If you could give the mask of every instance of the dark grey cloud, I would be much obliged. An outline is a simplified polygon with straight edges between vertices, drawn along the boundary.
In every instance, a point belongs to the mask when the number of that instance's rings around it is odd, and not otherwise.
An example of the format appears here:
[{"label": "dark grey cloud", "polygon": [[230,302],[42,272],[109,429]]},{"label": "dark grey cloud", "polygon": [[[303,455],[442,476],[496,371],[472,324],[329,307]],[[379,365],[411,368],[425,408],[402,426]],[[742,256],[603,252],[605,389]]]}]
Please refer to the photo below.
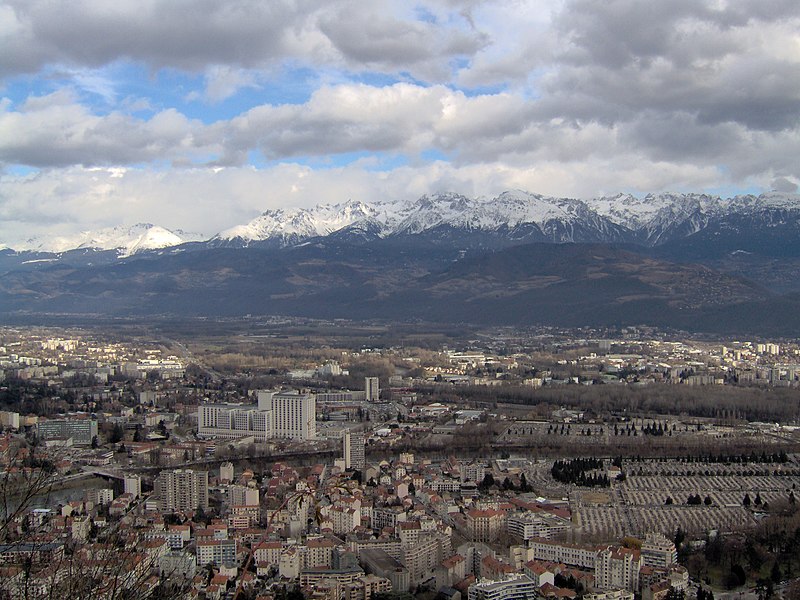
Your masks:
[{"label": "dark grey cloud", "polygon": [[774,179],[772,183],[772,188],[774,191],[786,193],[796,193],[798,190],[798,184],[795,183],[784,177],[779,177]]},{"label": "dark grey cloud", "polygon": [[430,22],[403,20],[381,11],[379,3],[345,3],[322,15],[318,21],[320,29],[347,60],[364,65],[387,65],[396,70],[410,70],[414,64],[429,60],[433,57],[464,55],[473,55],[486,42],[482,35],[471,32],[450,29]]},{"label": "dark grey cloud", "polygon": [[748,43],[729,34],[750,26],[784,22],[800,16],[800,5],[796,2],[781,0],[775,2],[749,1],[717,3],[692,0],[671,0],[667,2],[643,2],[635,0],[608,0],[602,3],[591,0],[569,0],[555,19],[554,25],[570,44],[562,55],[562,60],[583,65],[591,64],[608,68],[620,68],[633,63],[645,69],[656,59],[664,59],[679,66],[691,67],[695,60],[720,58],[732,52],[747,50]]},{"label": "dark grey cloud", "polygon": [[689,160],[705,162],[710,159],[715,163],[728,149],[737,147],[744,142],[743,136],[745,132],[741,127],[731,123],[719,125],[704,124],[694,115],[687,113],[667,113],[652,111],[645,111],[634,120],[620,127],[620,135],[622,143],[639,149],[655,160],[672,162]]},{"label": "dark grey cloud", "polygon": [[54,3],[43,0],[5,0],[5,11],[11,10],[16,24],[0,62],[0,69],[6,73],[34,71],[49,63],[99,66],[124,58],[142,61],[156,68],[167,66],[200,71],[209,64],[255,65],[286,54],[289,36],[306,25],[307,16],[323,4],[318,0],[276,1],[240,0],[221,2],[214,0],[186,0],[143,2],[124,0],[107,4],[82,0]]},{"label": "dark grey cloud", "polygon": [[780,46],[791,45],[794,33],[800,24],[800,4],[787,2],[767,3],[729,3],[719,10],[711,4],[687,0],[651,3],[622,0],[603,2],[575,0],[566,5],[556,22],[565,44],[555,60],[559,67],[544,83],[546,92],[542,110],[563,116],[611,122],[626,121],[647,110],[669,113],[689,113],[697,115],[699,122],[709,124],[735,122],[753,129],[772,131],[795,127],[800,116],[800,62],[789,52],[781,52]]},{"label": "dark grey cloud", "polygon": [[146,2],[129,0],[101,3],[84,0],[53,3],[46,0],[4,0],[0,5],[0,17],[6,21],[5,35],[0,34],[3,50],[0,56],[0,75],[35,72],[48,64],[97,67],[122,59],[140,61],[153,68],[171,67],[196,72],[218,65],[246,68],[259,68],[286,59],[295,59],[313,64],[346,64],[381,69],[411,69],[415,64],[440,61],[441,70],[453,56],[473,54],[485,43],[481,36],[461,26],[427,24],[408,17],[392,17],[382,2],[326,2],[322,0],[156,0]]},{"label": "dark grey cloud", "polygon": [[540,131],[552,131],[550,149],[558,154],[574,142],[574,156],[584,156],[586,140],[595,136],[572,136],[569,129],[606,132],[596,139],[651,161],[715,166],[741,179],[783,169],[794,172],[790,151],[800,139],[800,61],[796,49],[796,33],[800,28],[800,3],[782,1],[771,3],[746,1],[722,3],[681,0],[662,2],[572,0],[565,3],[553,22],[557,41],[544,74],[535,82],[537,96],[527,123],[515,139],[506,138],[495,151],[525,154],[525,142],[533,149],[544,143]]}]

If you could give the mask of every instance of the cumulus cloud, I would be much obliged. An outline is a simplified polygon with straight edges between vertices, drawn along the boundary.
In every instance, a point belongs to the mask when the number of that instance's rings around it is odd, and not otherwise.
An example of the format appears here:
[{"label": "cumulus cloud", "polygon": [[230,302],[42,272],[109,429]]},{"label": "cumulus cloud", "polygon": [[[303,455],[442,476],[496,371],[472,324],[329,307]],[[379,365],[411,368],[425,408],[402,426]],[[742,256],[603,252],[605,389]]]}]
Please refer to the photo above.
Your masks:
[{"label": "cumulus cloud", "polygon": [[167,108],[144,120],[115,112],[102,116],[94,115],[66,91],[30,99],[17,110],[0,106],[0,159],[7,163],[47,167],[71,165],[110,165],[167,161],[184,168],[203,163],[226,166],[243,165],[255,149],[271,160],[367,153],[399,154],[416,159],[431,149],[444,154],[456,167],[501,163],[517,169],[548,163],[561,163],[573,169],[578,165],[600,159],[609,161],[609,172],[622,172],[627,161],[718,169],[721,164],[739,181],[771,171],[792,173],[800,139],[798,128],[775,132],[753,129],[735,121],[708,124],[697,113],[646,109],[619,119],[563,118],[543,114],[541,100],[532,100],[519,93],[469,95],[442,85],[430,86],[402,83],[380,87],[358,84],[344,84],[320,88],[303,104],[261,105],[231,119],[207,125]]},{"label": "cumulus cloud", "polygon": [[205,96],[207,100],[213,103],[217,103],[227,99],[235,94],[241,89],[247,87],[257,87],[258,77],[257,73],[249,70],[235,68],[227,65],[216,65],[208,68],[205,74],[205,79],[206,85]]},{"label": "cumulus cloud", "polygon": [[644,110],[696,115],[699,121],[710,124],[737,122],[748,128],[775,131],[794,126],[800,115],[800,56],[796,34],[800,21],[800,8],[796,3],[778,2],[765,7],[749,3],[700,3],[687,0],[653,4],[621,0],[598,3],[587,0],[572,0],[556,18],[556,29],[561,35],[560,51],[552,58],[558,68],[551,71],[543,84],[547,96],[541,107],[550,114],[624,122]]},{"label": "cumulus cloud", "polygon": [[333,3],[330,9],[319,16],[318,23],[320,29],[351,66],[372,68],[384,71],[408,71],[428,80],[449,80],[450,70],[445,59],[460,56],[472,56],[488,43],[487,36],[470,28],[434,20],[416,20],[396,14],[389,2],[374,1],[367,4],[360,2],[347,2]]},{"label": "cumulus cloud", "polygon": [[458,166],[442,161],[420,166],[405,166],[387,171],[367,170],[358,165],[321,169],[286,162],[262,170],[247,166],[212,169],[175,169],[166,172],[147,168],[116,169],[71,167],[48,170],[24,176],[0,176],[0,243],[13,247],[30,238],[45,235],[65,235],[117,225],[145,222],[211,235],[226,228],[247,222],[268,208],[307,207],[322,202],[342,202],[352,199],[372,200],[413,199],[430,192],[456,190],[473,195],[493,195],[512,188],[535,190],[555,196],[589,197],[599,193],[614,193],[621,188],[646,191],[667,186],[677,189],[696,189],[713,184],[718,175],[715,169],[636,161],[632,158],[625,166],[612,165],[609,160],[597,158],[574,165],[553,161],[541,162],[534,166],[516,167],[500,162]]},{"label": "cumulus cloud", "polygon": [[[69,228],[86,219],[103,226],[146,220],[206,232],[241,223],[266,208],[348,199],[415,195],[446,189],[472,194],[496,193],[511,186],[554,195],[592,196],[624,190],[706,189],[741,185],[785,190],[800,180],[800,4],[791,0],[726,2],[685,0],[649,4],[631,0],[427,0],[417,4],[394,0],[273,0],[143,0],[51,2],[44,0],[0,0],[0,76],[14,88],[0,104],[0,221],[7,232],[45,222]],[[128,77],[138,69],[176,83],[174,90],[148,97]],[[13,164],[43,169],[25,177],[13,177]],[[407,166],[380,170],[395,159]],[[300,88],[282,95],[282,86]]]},{"label": "cumulus cloud", "polygon": [[214,149],[214,144],[200,144],[193,134],[200,127],[174,109],[160,111],[147,120],[137,119],[127,115],[113,112],[103,116],[93,114],[66,89],[49,95],[29,98],[18,110],[14,110],[6,103],[0,107],[0,162],[40,167],[72,165],[111,165],[175,159],[208,153]]},{"label": "cumulus cloud", "polygon": [[120,0],[111,4],[93,0],[81,0],[54,4],[46,0],[4,0],[0,7],[3,22],[0,37],[4,51],[0,57],[0,74],[32,73],[49,64],[81,65],[96,68],[123,58],[141,62],[157,69],[168,67],[201,73],[211,66],[226,65],[234,69],[263,68],[289,58],[313,64],[346,65],[383,70],[403,69],[413,73],[418,64],[422,73],[434,71],[443,76],[451,57],[474,54],[485,42],[484,37],[460,23],[427,24],[402,11],[403,2],[377,1],[366,4],[353,1],[325,2],[321,0],[277,0],[266,2],[251,0],[145,0]]},{"label": "cumulus cloud", "polygon": [[156,67],[169,66],[199,71],[209,64],[235,64],[247,66],[281,55],[285,50],[289,33],[304,27],[306,16],[322,4],[314,0],[259,2],[241,0],[221,3],[214,0],[140,1],[121,0],[112,4],[90,0],[54,4],[45,0],[6,0],[5,7],[14,24],[13,32],[5,38],[6,48],[0,66],[6,73],[34,71],[48,63],[61,63],[99,66],[121,58],[139,60]]}]

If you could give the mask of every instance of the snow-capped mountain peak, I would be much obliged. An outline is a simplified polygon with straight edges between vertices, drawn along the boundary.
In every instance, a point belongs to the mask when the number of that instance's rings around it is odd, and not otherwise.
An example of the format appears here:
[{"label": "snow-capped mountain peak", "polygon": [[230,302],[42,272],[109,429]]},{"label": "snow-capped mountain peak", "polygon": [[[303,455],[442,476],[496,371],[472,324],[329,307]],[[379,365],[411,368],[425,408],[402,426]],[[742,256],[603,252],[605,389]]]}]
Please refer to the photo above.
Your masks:
[{"label": "snow-capped mountain peak", "polygon": [[[337,204],[320,204],[311,208],[285,208],[268,210],[247,223],[221,231],[207,242],[212,246],[248,246],[255,244],[283,247],[296,245],[315,238],[338,234],[338,238],[364,241],[392,237],[426,235],[431,240],[459,240],[474,232],[499,244],[531,242],[624,242],[655,246],[691,235],[723,220],[744,215],[751,222],[774,226],[785,223],[800,223],[800,195],[771,192],[759,196],[745,195],[727,199],[705,194],[658,193],[640,197],[624,194],[585,200],[544,196],[519,190],[510,190],[493,197],[471,197],[451,192],[427,194],[415,199],[368,202],[353,200]],[[144,223],[129,227],[115,227],[69,236],[31,239],[15,249],[57,252],[78,248],[116,249],[121,258],[143,251],[170,247],[189,241],[200,241],[203,237]]]},{"label": "snow-capped mountain peak", "polygon": [[266,211],[248,223],[227,229],[217,234],[211,241],[221,241],[240,240],[245,246],[251,242],[277,238],[288,245],[312,237],[328,235],[361,220],[377,216],[376,210],[361,201],[351,201],[340,204],[322,204],[310,209],[299,208],[270,210]]},{"label": "snow-capped mountain peak", "polygon": [[689,235],[706,227],[711,220],[729,213],[774,208],[799,208],[798,198],[779,194],[766,194],[760,197],[742,196],[727,200],[704,194],[651,194],[641,198],[626,193],[584,201],[576,199],[548,197],[519,190],[510,190],[492,198],[472,198],[452,192],[427,194],[413,200],[382,201],[371,204],[353,201],[335,205],[322,204],[310,209],[284,209],[267,211],[249,223],[223,231],[213,238],[218,241],[240,241],[243,245],[267,241],[284,246],[354,227],[378,233],[380,237],[424,234],[442,229],[486,232],[500,235],[504,231],[524,230],[522,236],[513,239],[536,239],[554,242],[587,241],[625,241],[656,245],[675,236]]},{"label": "snow-capped mountain peak", "polygon": [[132,226],[120,226],[105,228],[99,230],[82,232],[74,235],[42,238],[31,238],[25,243],[17,246],[16,250],[23,250],[60,253],[76,249],[117,250],[120,257],[127,257],[142,251],[160,249],[175,246],[190,241],[198,241],[204,237],[198,234],[190,234],[180,231],[172,231],[162,227],[148,223],[139,223]]}]

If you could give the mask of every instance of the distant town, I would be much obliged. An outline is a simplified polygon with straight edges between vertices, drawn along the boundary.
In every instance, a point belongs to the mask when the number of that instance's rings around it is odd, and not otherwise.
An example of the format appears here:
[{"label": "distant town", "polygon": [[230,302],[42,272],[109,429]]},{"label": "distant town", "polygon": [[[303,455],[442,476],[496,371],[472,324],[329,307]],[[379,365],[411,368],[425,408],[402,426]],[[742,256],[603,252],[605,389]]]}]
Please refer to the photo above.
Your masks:
[{"label": "distant town", "polygon": [[0,511],[0,598],[153,598],[362,600],[418,597],[430,600],[510,600],[538,598],[604,600],[800,597],[800,513],[796,505],[800,472],[800,344],[791,340],[708,340],[632,327],[616,330],[499,329],[452,336],[423,330],[391,339],[380,327],[351,327],[346,323],[274,320],[248,331],[178,335],[133,328],[0,328]]}]

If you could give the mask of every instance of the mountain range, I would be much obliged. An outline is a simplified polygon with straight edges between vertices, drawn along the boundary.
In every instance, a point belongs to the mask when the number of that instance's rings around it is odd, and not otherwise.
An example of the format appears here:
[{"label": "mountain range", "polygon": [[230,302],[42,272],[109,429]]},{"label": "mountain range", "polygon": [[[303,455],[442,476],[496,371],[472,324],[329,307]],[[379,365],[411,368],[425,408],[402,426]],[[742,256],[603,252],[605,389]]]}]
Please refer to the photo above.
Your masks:
[{"label": "mountain range", "polygon": [[[244,247],[256,245],[286,247],[314,238],[330,236],[366,240],[427,234],[434,239],[440,234],[454,232],[470,234],[481,233],[496,238],[496,247],[526,242],[628,243],[656,246],[738,218],[774,224],[800,217],[800,195],[775,193],[739,196],[727,199],[703,194],[652,194],[641,198],[625,194],[588,200],[547,197],[520,191],[507,191],[494,198],[471,198],[453,193],[426,195],[414,201],[374,202],[350,201],[339,204],[321,204],[311,208],[268,210],[248,223],[226,229],[205,240],[212,247]],[[150,224],[138,224],[131,227],[121,226],[64,237],[30,239],[16,246],[14,250],[60,253],[76,249],[118,250],[119,256],[126,257],[138,252],[178,246],[186,242],[203,241],[203,235],[170,230]],[[472,244],[468,234],[463,241]]]},{"label": "mountain range", "polygon": [[268,210],[248,223],[227,229],[207,239],[146,224],[82,234],[74,239],[32,240],[22,248],[0,250],[0,315],[56,313],[205,316],[254,314],[459,321],[492,324],[650,324],[704,331],[800,332],[800,276],[800,195],[772,193],[724,198],[702,194],[619,195],[583,201],[510,191],[493,198],[471,198],[453,193],[427,195],[412,201],[324,204],[308,209]]}]

